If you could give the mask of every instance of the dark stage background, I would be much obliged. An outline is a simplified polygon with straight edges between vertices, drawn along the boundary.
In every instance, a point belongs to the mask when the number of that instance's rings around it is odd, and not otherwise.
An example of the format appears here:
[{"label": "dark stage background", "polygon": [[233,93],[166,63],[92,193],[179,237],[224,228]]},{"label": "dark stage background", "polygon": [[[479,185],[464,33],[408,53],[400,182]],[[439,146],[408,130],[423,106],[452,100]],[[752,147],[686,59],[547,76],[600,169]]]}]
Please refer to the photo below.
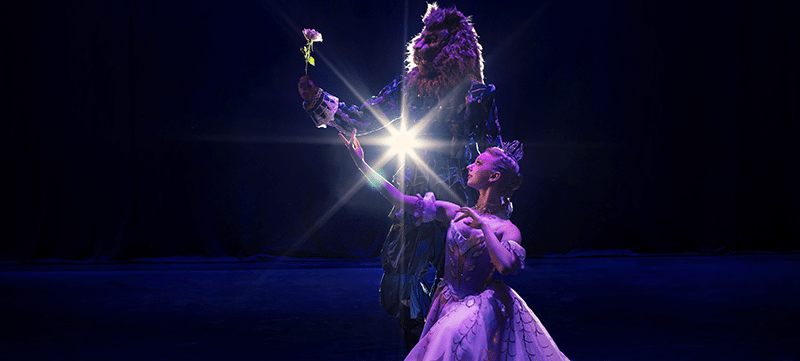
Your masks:
[{"label": "dark stage background", "polygon": [[[267,0],[263,1],[33,1],[2,5],[2,54],[4,178],[3,197],[6,210],[0,245],[1,261],[116,261],[172,257],[253,258],[272,256],[371,259],[377,256],[389,223],[389,205],[376,193],[362,187],[347,203],[340,204],[360,176],[332,129],[316,130],[302,108],[295,84],[303,72],[301,28],[321,30],[325,41],[314,48],[318,65],[308,70],[320,86],[350,103],[359,103],[402,72],[405,44],[420,28],[425,1],[356,1],[340,2]],[[531,255],[727,253],[800,250],[800,144],[799,4],[792,1],[538,1],[520,2],[460,1],[455,4],[473,19],[484,47],[486,82],[495,84],[504,137],[525,142],[524,185],[515,195],[514,219],[524,234],[523,244]],[[384,149],[368,146],[368,158],[376,159]]]}]

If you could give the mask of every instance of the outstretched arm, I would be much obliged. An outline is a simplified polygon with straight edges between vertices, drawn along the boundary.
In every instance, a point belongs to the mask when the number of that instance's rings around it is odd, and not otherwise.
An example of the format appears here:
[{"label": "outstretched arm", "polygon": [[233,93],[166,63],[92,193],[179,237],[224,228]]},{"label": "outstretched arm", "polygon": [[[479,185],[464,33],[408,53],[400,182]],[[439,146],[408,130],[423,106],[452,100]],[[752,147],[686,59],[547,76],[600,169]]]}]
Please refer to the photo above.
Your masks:
[{"label": "outstretched arm", "polygon": [[341,133],[347,133],[356,128],[359,134],[369,133],[384,126],[385,119],[390,121],[400,116],[401,107],[398,102],[402,97],[403,76],[398,77],[385,87],[375,96],[368,99],[360,106],[348,105],[337,97],[328,93],[316,86],[309,76],[305,75],[298,81],[298,90],[304,101],[303,105],[310,117],[318,128],[324,128],[328,126],[333,126]]},{"label": "outstretched arm", "polygon": [[418,198],[413,196],[406,195],[399,191],[396,187],[370,167],[364,160],[364,156],[363,151],[358,140],[354,129],[351,135],[351,140],[348,140],[342,133],[338,133],[340,137],[346,145],[351,157],[361,172],[367,179],[369,183],[378,189],[381,194],[394,206],[403,209],[409,209],[414,206]]},{"label": "outstretched arm", "polygon": [[[356,131],[354,128],[349,141],[342,133],[338,133],[340,137],[346,145],[350,155],[359,169],[373,187],[377,188],[382,195],[396,208],[407,210],[419,206],[420,197],[405,195],[390,182],[384,178],[374,170],[365,162],[363,151],[356,136]],[[462,206],[446,201],[436,201],[434,219],[444,222],[449,222],[455,215]]]}]

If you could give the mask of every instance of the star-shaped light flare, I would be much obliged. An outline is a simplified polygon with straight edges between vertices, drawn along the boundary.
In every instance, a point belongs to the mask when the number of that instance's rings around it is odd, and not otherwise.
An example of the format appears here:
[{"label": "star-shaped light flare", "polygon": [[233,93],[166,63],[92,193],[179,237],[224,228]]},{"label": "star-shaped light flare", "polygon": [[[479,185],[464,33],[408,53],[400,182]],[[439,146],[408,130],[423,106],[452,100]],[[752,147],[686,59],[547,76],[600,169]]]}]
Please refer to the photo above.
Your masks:
[{"label": "star-shaped light flare", "polygon": [[395,128],[391,126],[385,127],[390,134],[384,139],[382,143],[389,148],[385,157],[392,157],[396,155],[399,163],[404,164],[407,155],[411,156],[415,155],[414,149],[424,147],[424,144],[419,140],[416,137],[421,128],[419,126],[406,129],[406,122],[402,118],[399,127]]}]

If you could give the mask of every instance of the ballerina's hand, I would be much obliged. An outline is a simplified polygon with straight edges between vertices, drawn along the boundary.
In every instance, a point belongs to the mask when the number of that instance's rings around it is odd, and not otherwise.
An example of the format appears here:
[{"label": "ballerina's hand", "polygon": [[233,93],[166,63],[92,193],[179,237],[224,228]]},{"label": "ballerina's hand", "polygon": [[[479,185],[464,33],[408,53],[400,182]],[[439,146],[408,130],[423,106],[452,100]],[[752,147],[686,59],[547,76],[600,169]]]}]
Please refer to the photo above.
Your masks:
[{"label": "ballerina's hand", "polygon": [[356,130],[354,129],[351,136],[351,140],[349,142],[347,139],[342,133],[338,133],[340,137],[346,145],[353,160],[357,162],[362,161],[363,163],[364,158],[364,154],[359,142],[356,137]]},{"label": "ballerina's hand", "polygon": [[458,210],[459,213],[464,213],[455,220],[457,222],[463,219],[467,218],[471,218],[473,220],[465,224],[473,228],[478,229],[482,229],[483,225],[484,225],[482,217],[476,212],[471,208],[463,207]]}]

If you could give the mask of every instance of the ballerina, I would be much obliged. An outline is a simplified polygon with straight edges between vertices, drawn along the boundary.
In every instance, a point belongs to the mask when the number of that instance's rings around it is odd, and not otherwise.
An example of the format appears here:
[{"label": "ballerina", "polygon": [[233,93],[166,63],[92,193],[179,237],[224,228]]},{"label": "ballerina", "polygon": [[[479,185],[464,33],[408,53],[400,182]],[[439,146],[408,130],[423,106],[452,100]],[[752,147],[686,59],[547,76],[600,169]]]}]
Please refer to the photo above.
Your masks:
[{"label": "ballerina", "polygon": [[520,244],[521,236],[520,229],[509,220],[510,196],[521,184],[518,161],[522,155],[522,146],[516,142],[507,143],[509,149],[489,148],[478,156],[468,167],[467,185],[477,190],[479,195],[475,206],[471,208],[436,199],[433,194],[411,196],[404,194],[376,172],[365,162],[363,151],[353,131],[351,141],[339,133],[355,163],[371,185],[396,207],[410,211],[424,222],[438,220],[450,224],[445,243],[445,272],[434,295],[420,340],[407,356],[407,360],[569,360],[558,348],[547,331],[521,297],[512,289],[501,281],[492,279],[495,270],[504,275],[513,274],[524,267],[525,250]]}]

